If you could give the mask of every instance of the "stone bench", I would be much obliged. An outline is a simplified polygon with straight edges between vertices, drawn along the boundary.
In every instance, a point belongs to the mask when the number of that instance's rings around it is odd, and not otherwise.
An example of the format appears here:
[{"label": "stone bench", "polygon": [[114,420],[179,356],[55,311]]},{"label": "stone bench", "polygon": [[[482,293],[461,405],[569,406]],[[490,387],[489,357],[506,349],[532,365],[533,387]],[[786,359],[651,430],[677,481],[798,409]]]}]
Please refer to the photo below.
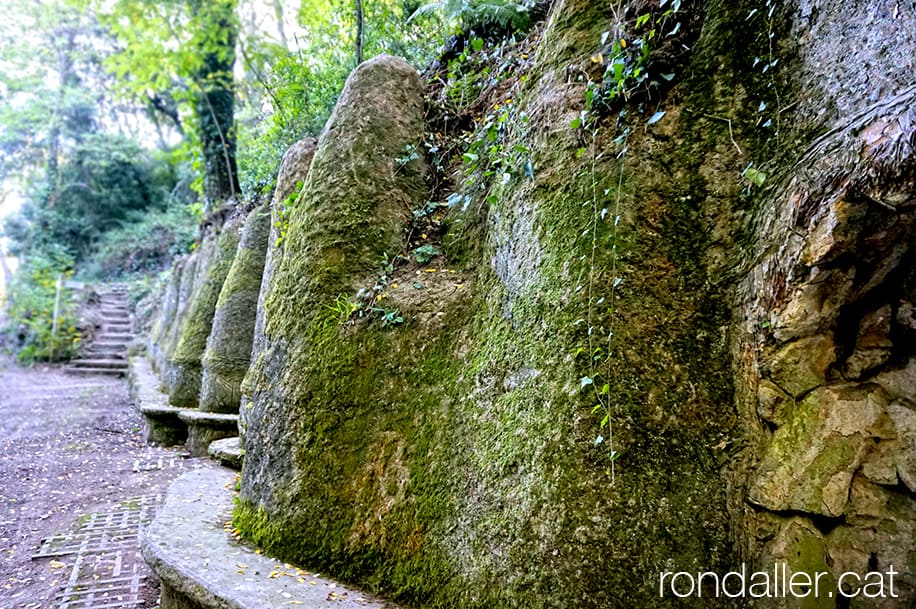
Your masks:
[{"label": "stone bench", "polygon": [[208,412],[195,409],[182,409],[178,416],[188,429],[186,446],[192,456],[207,456],[209,446],[213,441],[238,435],[238,415]]},{"label": "stone bench", "polygon": [[237,436],[212,441],[208,448],[208,453],[211,458],[217,461],[222,465],[237,470],[241,469],[244,456],[244,450],[241,445],[241,439]]},{"label": "stone bench", "polygon": [[162,582],[160,609],[266,609],[284,607],[302,607],[306,609],[398,609],[394,605],[370,597],[332,581],[276,561],[236,542],[222,526],[231,518],[235,472],[221,467],[194,470],[179,477],[171,486],[153,522],[145,529],[141,539],[141,554]]},{"label": "stone bench", "polygon": [[184,444],[188,437],[188,427],[179,417],[181,409],[168,405],[168,396],[159,391],[159,380],[146,359],[141,357],[132,357],[129,361],[129,370],[128,379],[134,404],[136,408],[144,418],[146,429],[146,440],[168,446]]}]

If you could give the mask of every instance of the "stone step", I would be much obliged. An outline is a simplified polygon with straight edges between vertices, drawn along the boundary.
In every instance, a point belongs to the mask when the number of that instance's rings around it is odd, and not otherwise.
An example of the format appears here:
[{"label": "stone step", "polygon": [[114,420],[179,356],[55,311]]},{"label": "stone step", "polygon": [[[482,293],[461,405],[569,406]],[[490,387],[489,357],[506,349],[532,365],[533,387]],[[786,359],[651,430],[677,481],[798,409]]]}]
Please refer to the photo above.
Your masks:
[{"label": "stone step", "polygon": [[207,456],[209,445],[215,440],[236,436],[238,432],[238,415],[208,412],[195,409],[184,409],[178,416],[188,426],[188,438],[186,446],[192,456]]},{"label": "stone step", "polygon": [[85,376],[98,375],[121,377],[125,376],[126,369],[101,368],[81,367],[76,367],[68,366],[64,368],[64,372],[71,375]]},{"label": "stone step", "polygon": [[128,309],[118,310],[108,309],[102,308],[99,314],[105,319],[120,320],[124,320],[129,319],[130,313]]},{"label": "stone step", "polygon": [[92,349],[108,352],[117,352],[126,351],[129,345],[129,343],[125,341],[105,342],[94,341],[86,345],[86,350],[94,350]]},{"label": "stone step", "polygon": [[85,349],[90,350],[95,349],[108,352],[117,352],[126,351],[128,348],[130,343],[126,341],[101,341],[96,340],[86,344]]},{"label": "stone step", "polygon": [[222,526],[230,518],[233,507],[235,471],[220,467],[198,469],[182,475],[171,485],[153,521],[141,534],[141,554],[162,583],[161,609],[266,609],[270,607],[301,607],[305,609],[361,609],[373,608],[399,609],[396,605],[372,597],[357,590],[294,567],[284,568],[281,576],[272,576],[283,563],[238,543]]},{"label": "stone step", "polygon": [[237,470],[241,469],[244,456],[244,450],[241,444],[241,439],[237,436],[215,440],[209,444],[208,453],[211,458],[217,461],[222,465]]},{"label": "stone step", "polygon": [[115,347],[127,349],[132,341],[120,339],[96,338],[91,344],[95,346],[111,347]]},{"label": "stone step", "polygon": [[124,341],[129,343],[134,338],[131,333],[106,331],[102,330],[96,339],[96,342],[105,341]]},{"label": "stone step", "polygon": [[127,361],[123,359],[78,359],[70,361],[70,366],[74,368],[115,369],[126,370],[128,366]]},{"label": "stone step", "polygon": [[102,325],[103,330],[112,333],[129,333],[132,328],[131,324],[128,322],[117,322],[113,323],[111,322],[107,322]]},{"label": "stone step", "polygon": [[127,349],[119,348],[106,349],[93,345],[83,351],[80,359],[89,360],[116,360],[127,361]]}]

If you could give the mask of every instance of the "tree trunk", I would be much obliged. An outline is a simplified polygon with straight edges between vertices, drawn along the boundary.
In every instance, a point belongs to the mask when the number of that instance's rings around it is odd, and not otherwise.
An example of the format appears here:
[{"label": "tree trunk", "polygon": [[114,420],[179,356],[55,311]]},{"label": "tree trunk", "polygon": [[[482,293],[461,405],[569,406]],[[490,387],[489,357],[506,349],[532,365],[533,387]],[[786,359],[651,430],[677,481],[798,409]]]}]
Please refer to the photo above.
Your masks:
[{"label": "tree trunk", "polygon": [[358,66],[364,61],[364,12],[362,0],[354,0],[355,10],[356,29],[355,42],[355,54],[356,66]]},{"label": "tree trunk", "polygon": [[277,26],[277,30],[281,44],[284,49],[289,49],[288,40],[285,32],[285,28],[283,6],[282,0],[273,0],[272,4]]},{"label": "tree trunk", "polygon": [[235,16],[235,0],[220,0],[212,3],[201,0],[190,0],[190,8],[201,34],[199,40],[201,57],[199,66],[194,76],[195,84],[198,89],[195,105],[198,132],[204,164],[204,209],[206,213],[229,201],[237,198],[240,192],[237,174],[236,155],[236,136],[234,124],[234,100],[235,92],[233,70],[235,59],[235,48],[238,32]]}]

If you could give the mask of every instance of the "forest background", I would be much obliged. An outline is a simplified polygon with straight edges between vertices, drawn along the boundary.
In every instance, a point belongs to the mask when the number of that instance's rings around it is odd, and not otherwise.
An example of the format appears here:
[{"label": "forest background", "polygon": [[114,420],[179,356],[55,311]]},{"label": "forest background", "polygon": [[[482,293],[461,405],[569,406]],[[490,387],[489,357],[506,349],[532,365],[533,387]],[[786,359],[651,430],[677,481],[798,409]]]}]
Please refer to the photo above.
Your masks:
[{"label": "forest background", "polygon": [[78,347],[79,335],[73,310],[64,310],[59,329],[52,337],[51,324],[58,278],[94,281],[129,281],[135,302],[151,291],[174,257],[195,249],[201,224],[225,205],[250,205],[269,196],[284,151],[300,137],[319,134],[350,72],[359,63],[383,52],[404,57],[422,71],[461,31],[507,39],[529,27],[536,0],[445,0],[429,3],[411,0],[21,0],[8,5],[0,29],[0,297],[5,303],[4,332],[7,344],[24,363],[66,357]]}]

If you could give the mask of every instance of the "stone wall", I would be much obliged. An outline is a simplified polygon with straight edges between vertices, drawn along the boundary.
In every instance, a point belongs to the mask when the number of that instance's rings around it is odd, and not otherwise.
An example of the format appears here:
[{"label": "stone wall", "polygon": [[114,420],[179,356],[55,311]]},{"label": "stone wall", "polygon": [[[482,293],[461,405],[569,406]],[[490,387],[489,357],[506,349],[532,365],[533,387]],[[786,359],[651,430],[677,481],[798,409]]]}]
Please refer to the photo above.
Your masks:
[{"label": "stone wall", "polygon": [[199,406],[202,410],[215,412],[238,413],[241,398],[240,385],[250,363],[257,305],[270,229],[270,211],[263,206],[251,211],[246,218],[239,243],[230,269],[222,286],[216,306],[205,352],[202,358],[202,375]]},{"label": "stone wall", "polygon": [[[604,109],[598,132],[569,128],[584,110],[587,78],[597,78],[605,36],[618,18],[632,19],[649,5],[559,0],[496,102],[508,111],[504,150],[525,151],[530,170],[487,174],[456,167],[448,178],[466,203],[449,211],[435,260],[420,264],[410,223],[432,195],[427,158],[404,161],[437,127],[427,122],[433,104],[414,69],[394,57],[375,58],[356,69],[317,144],[303,141],[288,152],[277,184],[240,416],[246,452],[236,526],[275,556],[376,588],[408,604],[426,607],[745,607],[744,598],[659,596],[658,577],[662,571],[726,572],[744,563],[757,570],[785,562],[790,572],[826,572],[833,587],[840,573],[897,570],[897,598],[855,599],[848,607],[903,609],[915,601],[916,275],[914,271],[916,92],[908,66],[916,54],[916,32],[882,3],[780,3],[769,16],[756,2],[683,2],[680,30],[656,53],[673,82]],[[164,309],[186,320],[216,245],[207,239],[176,275]],[[174,359],[187,321],[172,321],[158,328],[160,361]],[[760,599],[755,607],[843,607],[843,598]]]},{"label": "stone wall", "polygon": [[[281,230],[288,221],[289,213],[305,183],[317,143],[317,138],[307,137],[292,145],[284,155],[277,177],[277,181],[270,207],[270,228],[267,243],[267,248],[258,300],[250,360],[255,363],[262,354],[266,352],[267,344],[264,332],[265,326],[265,302],[274,269],[279,265],[283,256],[284,241],[281,235]],[[247,372],[241,386],[241,401],[239,421],[240,437],[244,440],[247,424],[247,416],[252,408],[250,393],[253,379]]]}]

